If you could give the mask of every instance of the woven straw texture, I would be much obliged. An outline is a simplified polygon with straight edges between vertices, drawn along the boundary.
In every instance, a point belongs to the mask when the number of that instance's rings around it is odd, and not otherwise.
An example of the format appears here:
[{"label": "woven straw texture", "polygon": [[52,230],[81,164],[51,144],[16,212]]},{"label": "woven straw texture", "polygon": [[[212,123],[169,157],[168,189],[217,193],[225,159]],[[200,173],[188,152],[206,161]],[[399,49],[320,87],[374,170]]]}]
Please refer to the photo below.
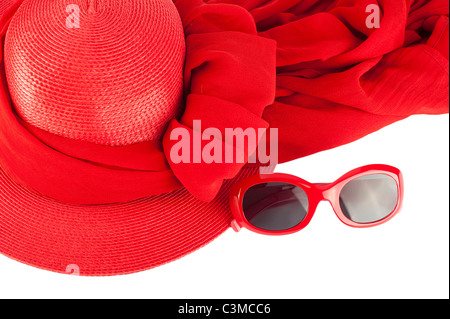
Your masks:
[{"label": "woven straw texture", "polygon": [[16,0],[4,0],[0,1],[0,14],[1,14],[7,10],[11,5],[15,3]]},{"label": "woven straw texture", "polygon": [[[184,32],[178,12],[172,2],[167,0],[57,0],[47,1],[25,0],[11,22],[5,40],[5,69],[11,96],[18,113],[28,123],[56,135],[103,145],[120,146],[161,138],[169,121],[182,112],[183,67],[185,52]],[[74,4],[79,7],[79,28],[68,28],[67,22],[74,24],[77,12],[65,9]]]},{"label": "woven straw texture", "polygon": [[205,203],[197,200],[185,190],[122,204],[97,206],[76,206],[66,205],[30,192],[14,183],[0,168],[0,251],[11,258],[27,264],[47,270],[64,273],[68,265],[78,265],[81,276],[104,276],[133,273],[153,268],[180,258],[204,246],[228,229],[232,218],[229,208],[229,188],[238,180],[256,173],[255,169],[246,169],[234,180],[227,182],[217,198],[212,203]]}]

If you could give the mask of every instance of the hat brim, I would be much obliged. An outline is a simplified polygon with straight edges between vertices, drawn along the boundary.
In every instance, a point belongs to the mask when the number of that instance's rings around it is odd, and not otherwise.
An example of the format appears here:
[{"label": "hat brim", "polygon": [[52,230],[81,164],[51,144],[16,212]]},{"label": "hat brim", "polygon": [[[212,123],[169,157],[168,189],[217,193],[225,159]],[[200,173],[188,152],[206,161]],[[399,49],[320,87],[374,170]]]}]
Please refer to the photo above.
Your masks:
[{"label": "hat brim", "polygon": [[128,274],[147,270],[171,262],[195,251],[211,242],[229,228],[232,216],[229,206],[229,189],[236,182],[255,173],[257,168],[244,168],[236,178],[225,182],[218,196],[211,203],[205,203],[196,199],[184,189],[158,196],[154,196],[130,202],[106,205],[84,206],[68,205],[39,195],[27,190],[10,179],[0,167],[0,253],[8,257],[29,265],[54,272],[65,273],[69,265],[75,265],[82,276],[107,276]]}]

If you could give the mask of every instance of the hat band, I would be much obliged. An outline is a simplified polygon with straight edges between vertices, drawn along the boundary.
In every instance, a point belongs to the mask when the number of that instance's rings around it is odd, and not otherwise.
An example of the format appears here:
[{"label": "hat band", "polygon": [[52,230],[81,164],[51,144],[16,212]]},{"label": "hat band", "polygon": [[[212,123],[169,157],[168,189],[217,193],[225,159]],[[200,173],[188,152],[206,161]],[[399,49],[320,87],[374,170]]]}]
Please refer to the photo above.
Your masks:
[{"label": "hat band", "polygon": [[[165,161],[165,157],[159,142],[147,142],[129,146],[119,147],[111,147],[67,139],[40,130],[24,123],[15,113],[9,103],[3,88],[0,92],[0,165],[15,182],[30,190],[34,190],[41,194],[65,203],[74,204],[99,204],[123,202],[154,195],[166,193],[181,188],[181,184],[174,175]],[[4,88],[4,79],[0,77],[0,85]]]}]

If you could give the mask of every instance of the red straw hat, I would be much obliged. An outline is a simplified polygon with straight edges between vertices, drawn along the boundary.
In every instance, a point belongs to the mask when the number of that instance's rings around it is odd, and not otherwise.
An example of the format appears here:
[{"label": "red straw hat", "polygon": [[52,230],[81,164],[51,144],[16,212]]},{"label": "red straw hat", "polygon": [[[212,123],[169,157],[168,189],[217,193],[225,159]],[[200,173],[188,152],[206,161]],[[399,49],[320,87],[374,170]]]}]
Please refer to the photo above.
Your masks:
[{"label": "red straw hat", "polygon": [[181,257],[205,245],[227,229],[232,218],[227,199],[230,185],[248,175],[254,174],[257,169],[241,164],[175,164],[169,155],[174,143],[169,137],[176,129],[183,128],[192,134],[194,120],[201,120],[203,128],[266,128],[279,128],[280,163],[354,141],[385,126],[414,114],[448,114],[449,31],[448,0],[398,0],[302,1],[286,0],[176,0],[175,5],[169,0],[0,0],[0,170],[0,253],[33,266],[64,273],[69,265],[77,265],[81,275],[111,275],[131,273],[155,267]]},{"label": "red straw hat", "polygon": [[[273,101],[275,89],[275,46],[273,41],[243,32],[232,32],[232,37],[222,38],[208,34],[191,37],[186,43],[181,19],[175,6],[170,0],[139,0],[133,1],[111,0],[26,0],[22,1],[0,0],[0,30],[3,44],[0,106],[0,252],[21,262],[52,271],[64,273],[68,265],[77,265],[81,275],[114,275],[142,271],[177,259],[205,245],[229,228],[231,216],[228,202],[230,185],[245,176],[255,173],[256,168],[242,168],[242,164],[211,168],[171,169],[169,164],[170,138],[161,139],[176,127],[188,127],[189,117],[202,120],[211,127],[225,128],[239,117],[238,123],[247,127],[268,126],[261,118],[262,110]],[[205,51],[222,51],[209,66],[201,69]],[[229,111],[219,117],[207,110],[210,105],[228,107]],[[199,91],[195,88],[212,74],[219,74]],[[248,80],[254,80],[255,85],[238,88],[243,76]],[[215,89],[225,79],[230,80],[230,87]],[[267,62],[257,66],[246,54]],[[184,112],[184,82],[189,92]],[[262,73],[267,75],[262,84],[257,76]],[[209,38],[206,45],[198,40]],[[222,180],[233,178],[222,185]]]}]

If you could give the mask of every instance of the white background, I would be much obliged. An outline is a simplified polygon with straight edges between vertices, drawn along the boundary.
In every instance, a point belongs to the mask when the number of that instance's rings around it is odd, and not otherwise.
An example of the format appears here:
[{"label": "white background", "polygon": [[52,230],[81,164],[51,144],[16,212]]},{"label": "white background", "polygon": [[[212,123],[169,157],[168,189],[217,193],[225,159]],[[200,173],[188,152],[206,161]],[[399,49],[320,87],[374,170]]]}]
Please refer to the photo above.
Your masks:
[{"label": "white background", "polygon": [[208,246],[180,260],[156,269],[132,275],[102,278],[77,277],[51,273],[24,265],[0,255],[0,298],[235,298],[449,298],[449,116],[416,116],[395,124],[354,143],[279,166],[276,171],[297,175],[312,182],[331,182],[350,170],[368,164],[387,164],[399,167],[404,172],[406,196],[402,212],[390,222],[380,227],[368,229],[353,229],[339,222],[328,203],[321,204],[311,224],[301,232],[287,237],[271,237],[258,235],[245,230],[237,234],[230,230]]}]

